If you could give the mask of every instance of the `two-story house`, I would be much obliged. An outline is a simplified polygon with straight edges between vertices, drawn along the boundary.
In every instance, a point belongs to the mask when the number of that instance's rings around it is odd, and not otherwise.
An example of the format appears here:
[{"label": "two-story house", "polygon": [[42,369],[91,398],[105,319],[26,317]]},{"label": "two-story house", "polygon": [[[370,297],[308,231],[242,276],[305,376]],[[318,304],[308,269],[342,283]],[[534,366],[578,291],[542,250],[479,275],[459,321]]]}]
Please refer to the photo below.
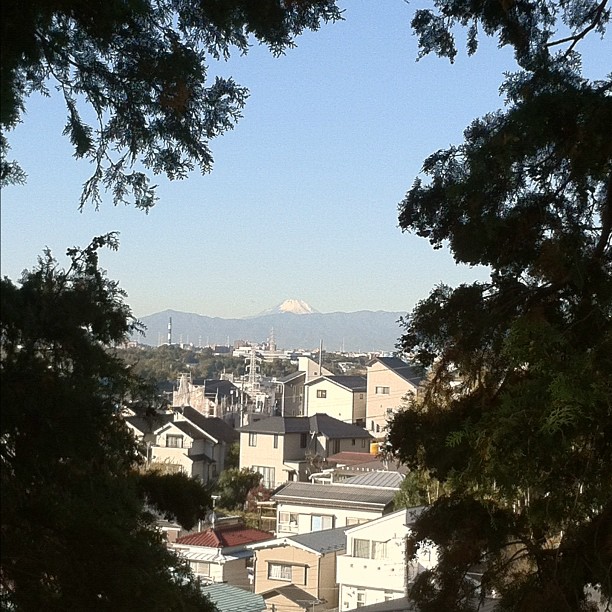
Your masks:
[{"label": "two-story house", "polygon": [[225,467],[225,463],[231,444],[239,439],[239,434],[230,426],[220,419],[212,417],[207,418],[188,405],[173,412],[162,413],[145,418],[136,416],[129,416],[124,419],[126,424],[140,444],[148,467],[166,472],[182,472],[199,479],[206,483],[214,480]]},{"label": "two-story house", "polygon": [[302,416],[306,415],[306,404],[305,400],[306,396],[305,385],[312,380],[322,376],[330,375],[333,373],[321,366],[313,360],[307,357],[298,357],[298,371],[290,374],[277,380],[278,409],[281,416]]},{"label": "two-story house", "polygon": [[227,583],[240,588],[251,589],[249,571],[253,554],[250,545],[272,539],[272,534],[258,529],[248,528],[241,524],[231,524],[211,527],[203,531],[189,534],[178,538],[170,547],[189,563],[196,577],[205,583]]},{"label": "two-story house", "polygon": [[264,487],[274,488],[290,481],[305,481],[312,474],[322,469],[328,456],[346,450],[369,453],[371,435],[362,428],[350,423],[346,423],[325,414],[316,414],[310,417],[272,417],[246,425],[239,429],[240,435],[240,468],[250,468],[262,474]]},{"label": "two-story house", "polygon": [[336,558],[345,551],[346,539],[345,532],[347,528],[340,528],[280,538],[252,546],[255,552],[254,565],[254,591],[263,595],[268,608],[277,612],[320,611],[338,608],[338,586],[336,582]]},{"label": "two-story house", "polygon": [[271,497],[276,503],[277,522],[276,529],[276,536],[283,536],[306,533],[327,529],[357,525],[380,517],[393,511],[394,499],[401,486],[402,475],[396,472],[379,472],[350,478],[341,483],[324,484],[289,482]]},{"label": "two-story house", "polygon": [[323,413],[345,422],[365,426],[366,412],[366,378],[362,376],[322,376],[305,384],[306,396],[306,416]]},{"label": "two-story house", "polygon": [[345,611],[387,601],[401,599],[407,595],[407,589],[417,575],[426,569],[432,569],[438,561],[434,545],[419,548],[416,559],[410,559],[407,553],[407,539],[410,534],[411,526],[424,508],[403,509],[346,530],[346,552],[338,558],[336,579],[340,589],[339,602],[339,611]]},{"label": "two-story house", "polygon": [[402,406],[404,399],[411,395],[416,395],[419,387],[424,378],[420,370],[408,364],[396,357],[377,357],[367,365],[367,391],[366,414],[366,427],[376,437],[382,439],[389,417]]}]

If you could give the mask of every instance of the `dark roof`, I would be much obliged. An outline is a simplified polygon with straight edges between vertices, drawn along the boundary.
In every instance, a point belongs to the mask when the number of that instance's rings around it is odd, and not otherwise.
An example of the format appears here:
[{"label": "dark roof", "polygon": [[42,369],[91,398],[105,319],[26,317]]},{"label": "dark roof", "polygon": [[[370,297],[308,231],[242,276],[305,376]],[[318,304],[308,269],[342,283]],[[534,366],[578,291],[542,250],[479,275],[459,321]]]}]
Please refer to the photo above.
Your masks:
[{"label": "dark roof", "polygon": [[282,377],[277,378],[277,382],[281,383],[285,383],[293,381],[293,380],[298,378],[303,377],[305,378],[306,372],[297,371],[292,373],[291,373]]},{"label": "dark roof", "polygon": [[201,439],[205,436],[198,428],[188,421],[178,420],[171,423],[176,427],[192,438],[195,439]]},{"label": "dark roof", "polygon": [[183,407],[183,415],[189,420],[212,437],[220,442],[225,442],[229,444],[239,440],[239,433],[232,427],[220,418],[214,417],[206,417],[195,409],[190,406]]},{"label": "dark roof", "polygon": [[125,421],[129,423],[138,430],[144,433],[151,433],[165,424],[173,420],[173,414],[169,413],[155,413],[155,414],[144,416],[130,416],[125,418]]},{"label": "dark roof", "polygon": [[417,386],[424,380],[424,372],[419,368],[408,364],[396,357],[379,357],[374,360],[375,363],[377,361],[381,363],[409,382]]},{"label": "dark roof", "polygon": [[332,382],[348,389],[354,392],[366,391],[366,378],[362,376],[350,376],[335,375],[331,376],[322,376],[305,384],[308,386],[320,383],[323,379]]},{"label": "dark roof", "polygon": [[323,530],[286,537],[286,541],[293,541],[314,551],[323,554],[335,551],[344,550],[346,546],[346,530],[353,526],[345,526],[338,528]]},{"label": "dark roof", "polygon": [[308,417],[287,417],[273,416],[271,417],[259,420],[244,426],[238,429],[239,432],[272,433],[308,433],[310,430],[310,425]]},{"label": "dark roof", "polygon": [[365,486],[355,486],[340,484],[328,484],[324,485],[300,482],[289,482],[271,497],[275,500],[321,507],[335,507],[340,506],[348,508],[359,507],[382,510],[392,502],[397,492],[395,489],[383,489]]},{"label": "dark roof", "polygon": [[326,414],[320,413],[309,417],[311,427],[311,431],[315,431],[330,439],[345,438],[372,438],[371,434],[361,427],[350,423],[346,423]]},{"label": "dark roof", "polygon": [[261,612],[266,609],[266,605],[261,594],[255,594],[243,589],[224,583],[216,583],[200,587],[202,592],[209,596],[212,602],[216,607],[219,612]]},{"label": "dark roof", "polygon": [[199,454],[192,454],[194,455],[189,454],[188,457],[190,459],[194,462],[204,461],[206,463],[211,464],[216,462],[205,453],[201,453]]},{"label": "dark roof", "polygon": [[331,439],[346,438],[372,438],[371,434],[361,427],[341,421],[325,414],[316,414],[310,417],[283,417],[275,416],[260,420],[242,427],[238,431],[243,432],[266,433],[270,434],[295,433],[306,433],[315,432]]}]

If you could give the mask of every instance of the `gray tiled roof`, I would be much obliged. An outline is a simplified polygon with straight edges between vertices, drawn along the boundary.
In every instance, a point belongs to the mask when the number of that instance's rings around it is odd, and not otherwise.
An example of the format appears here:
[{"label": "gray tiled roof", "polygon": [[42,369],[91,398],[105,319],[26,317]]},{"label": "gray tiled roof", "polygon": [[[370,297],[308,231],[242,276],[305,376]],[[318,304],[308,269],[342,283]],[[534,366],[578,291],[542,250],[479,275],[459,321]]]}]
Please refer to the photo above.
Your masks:
[{"label": "gray tiled roof", "polygon": [[244,426],[238,429],[239,432],[274,433],[308,433],[310,430],[310,425],[308,417],[287,417],[273,416],[271,417],[259,420]]},{"label": "gray tiled roof", "polygon": [[404,478],[400,473],[389,471],[375,471],[362,474],[348,478],[341,483],[345,485],[353,485],[368,486],[384,488],[399,489]]},{"label": "gray tiled roof", "polygon": [[278,502],[282,501],[320,507],[335,507],[339,505],[348,508],[363,507],[382,510],[392,502],[397,491],[392,489],[383,489],[371,487],[344,485],[346,484],[328,484],[324,485],[300,482],[290,482],[273,495],[272,499]]},{"label": "gray tiled roof", "polygon": [[238,431],[243,432],[266,433],[272,434],[277,433],[304,433],[315,432],[331,439],[346,438],[372,438],[371,434],[361,427],[349,423],[345,423],[326,414],[316,414],[310,417],[283,417],[275,416],[260,420],[242,427]]},{"label": "gray tiled roof", "polygon": [[130,416],[125,418],[125,421],[130,423],[135,428],[144,433],[150,433],[169,422],[173,421],[173,414],[169,413],[156,413],[152,415],[142,416]]},{"label": "gray tiled roof", "polygon": [[307,383],[306,386],[313,385],[321,382],[321,380],[326,380],[335,383],[352,391],[366,391],[366,378],[362,376],[329,375],[321,377]]},{"label": "gray tiled roof", "polygon": [[406,380],[417,386],[423,381],[424,377],[423,372],[418,368],[408,364],[396,357],[378,357],[375,361],[380,362]]},{"label": "gray tiled roof", "polygon": [[307,533],[291,536],[286,538],[287,541],[293,541],[314,551],[322,554],[345,549],[346,545],[346,530],[351,528],[351,526],[342,527]]},{"label": "gray tiled roof", "polygon": [[172,424],[184,433],[194,439],[200,439],[204,438],[204,434],[196,427],[191,423],[187,421],[180,420],[178,421],[174,421]]},{"label": "gray tiled roof", "polygon": [[220,442],[225,442],[230,444],[240,439],[237,431],[220,418],[212,417],[207,417],[202,414],[190,406],[183,407],[183,415],[189,420],[212,437]]},{"label": "gray tiled roof", "polygon": [[343,438],[372,438],[371,434],[361,427],[350,423],[346,423],[323,413],[308,417],[311,424],[311,431],[315,431],[322,434],[328,438],[332,439]]},{"label": "gray tiled roof", "polygon": [[240,588],[224,583],[218,583],[200,587],[202,591],[209,596],[212,602],[216,607],[219,612],[262,612],[267,607],[261,594],[255,594]]}]

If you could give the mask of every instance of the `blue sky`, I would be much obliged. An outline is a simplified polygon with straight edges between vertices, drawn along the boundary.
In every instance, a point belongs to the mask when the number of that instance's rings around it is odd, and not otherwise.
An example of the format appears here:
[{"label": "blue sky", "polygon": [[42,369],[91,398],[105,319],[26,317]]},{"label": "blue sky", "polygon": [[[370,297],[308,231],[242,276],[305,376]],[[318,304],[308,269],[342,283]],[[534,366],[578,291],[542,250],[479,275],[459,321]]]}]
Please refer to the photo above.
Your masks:
[{"label": "blue sky", "polygon": [[[289,298],[303,299],[320,312],[368,310],[408,311],[440,281],[453,285],[487,277],[486,270],[456,266],[449,252],[433,250],[425,240],[401,232],[397,226],[397,206],[416,177],[427,154],[461,142],[463,129],[475,118],[503,106],[498,91],[504,72],[516,69],[511,54],[485,39],[475,57],[460,53],[455,64],[430,56],[416,63],[417,45],[409,24],[416,5],[399,0],[345,0],[345,22],[325,25],[320,31],[303,35],[286,55],[276,59],[263,47],[253,47],[249,54],[210,68],[249,88],[251,94],[237,128],[210,143],[216,163],[211,174],[172,183],[159,177],[159,202],[148,215],[131,207],[114,207],[107,196],[99,211],[77,212],[80,190],[92,167],[74,159],[67,139],[61,136],[66,113],[57,99],[30,98],[22,125],[9,135],[13,155],[29,175],[26,186],[11,186],[2,191],[1,273],[17,280],[22,270],[31,267],[47,245],[61,261],[67,247],[87,244],[93,236],[118,230],[121,249],[101,255],[102,266],[128,293],[128,302],[138,317],[169,308],[211,316],[240,317],[256,314]],[[586,73],[602,78],[609,69],[610,42],[584,44]]]}]

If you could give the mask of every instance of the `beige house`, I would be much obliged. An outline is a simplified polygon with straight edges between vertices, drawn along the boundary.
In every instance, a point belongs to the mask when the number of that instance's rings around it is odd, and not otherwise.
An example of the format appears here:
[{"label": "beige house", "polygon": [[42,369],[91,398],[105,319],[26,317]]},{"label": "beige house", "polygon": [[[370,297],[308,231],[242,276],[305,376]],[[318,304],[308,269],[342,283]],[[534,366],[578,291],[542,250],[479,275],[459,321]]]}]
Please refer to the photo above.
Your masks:
[{"label": "beige house", "polygon": [[412,395],[416,395],[419,387],[424,377],[418,370],[396,357],[378,357],[367,365],[367,393],[366,416],[366,427],[376,438],[383,438],[388,418],[403,405],[404,399]]},{"label": "beige house", "polygon": [[206,417],[188,405],[173,412],[160,413],[151,417],[127,416],[124,421],[132,432],[141,447],[146,459],[146,465],[150,468],[170,473],[181,472],[200,479],[204,483],[212,482],[225,467],[227,456],[232,443],[238,441],[239,435],[235,430],[221,419],[210,417]]},{"label": "beige house", "polygon": [[392,511],[394,499],[401,486],[402,475],[396,472],[377,472],[347,479],[341,483],[323,484],[290,482],[271,497],[276,503],[277,520],[276,533],[278,537],[314,532],[334,528],[354,526],[378,518]]},{"label": "beige house", "polygon": [[321,376],[331,375],[331,372],[308,357],[298,357],[298,371],[281,378],[277,379],[278,408],[280,412],[280,416],[303,416],[306,414],[305,407],[305,399],[306,395],[305,388],[306,383]]},{"label": "beige house", "polygon": [[437,563],[437,555],[434,545],[419,547],[417,559],[408,558],[406,544],[412,525],[424,508],[401,509],[400,510],[347,530],[346,535],[347,539],[346,552],[337,558],[337,581],[340,590],[339,601],[339,610],[344,611],[392,600],[399,600],[407,595],[407,589],[417,575],[427,569],[432,569]]},{"label": "beige house", "polygon": [[277,612],[318,611],[338,608],[338,586],[336,582],[336,557],[345,551],[345,528],[341,528],[288,537],[284,537],[252,546],[255,554],[254,561],[254,591],[263,595],[268,608]]},{"label": "beige house", "polygon": [[306,415],[319,414],[326,414],[344,422],[365,426],[366,410],[366,379],[361,376],[323,376],[309,382],[305,385],[306,397]]},{"label": "beige house", "polygon": [[234,524],[225,526],[212,527],[203,531],[186,535],[178,538],[170,547],[189,563],[196,577],[206,584],[213,583],[225,583],[245,589],[251,589],[250,569],[253,553],[247,546],[272,539],[272,534],[256,529],[248,528],[243,525]]},{"label": "beige house", "polygon": [[371,435],[362,428],[349,423],[345,423],[325,414],[317,414],[310,417],[271,417],[254,422],[239,429],[240,437],[240,468],[249,468],[262,474],[264,487],[275,488],[289,481],[306,481],[311,474],[318,472],[326,466],[327,456],[346,450],[369,454]]}]

